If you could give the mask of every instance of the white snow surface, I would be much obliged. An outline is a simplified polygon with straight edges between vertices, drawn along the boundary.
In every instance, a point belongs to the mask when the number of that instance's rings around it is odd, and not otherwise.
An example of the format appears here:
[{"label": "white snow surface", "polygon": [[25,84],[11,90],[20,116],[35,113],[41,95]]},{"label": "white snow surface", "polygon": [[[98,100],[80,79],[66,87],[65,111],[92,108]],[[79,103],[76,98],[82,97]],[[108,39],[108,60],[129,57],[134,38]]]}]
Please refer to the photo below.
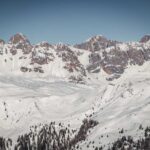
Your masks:
[{"label": "white snow surface", "polygon": [[[65,124],[71,124],[71,128],[79,129],[83,119],[92,114],[91,118],[99,122],[98,126],[92,129],[91,133],[87,136],[87,141],[80,143],[81,147],[86,150],[86,148],[88,141],[94,141],[97,146],[104,144],[108,147],[108,144],[120,136],[118,132],[122,127],[126,130],[125,134],[130,135],[130,134],[136,137],[136,138],[142,134],[137,135],[136,131],[141,123],[144,127],[150,125],[150,67],[150,62],[146,62],[143,66],[131,66],[126,69],[124,74],[119,79],[112,81],[107,81],[102,77],[96,82],[92,82],[85,85],[69,83],[59,79],[59,78],[52,76],[47,81],[47,78],[43,78],[23,76],[20,74],[14,74],[1,72],[0,77],[0,136],[9,137],[16,139],[18,135],[28,132],[30,126],[42,123],[44,124],[52,121],[61,122]],[[103,136],[100,143],[98,141],[102,134]]]},{"label": "white snow surface", "polygon": [[[121,76],[120,78],[112,81],[108,81],[105,79],[109,76],[102,70],[97,74],[91,74],[87,72],[87,78],[89,78],[85,85],[81,84],[69,83],[66,79],[71,75],[77,75],[81,73],[79,72],[70,73],[64,69],[65,62],[63,62],[61,57],[58,57],[56,50],[51,48],[47,50],[41,47],[34,49],[37,57],[41,58],[46,57],[45,53],[53,54],[54,60],[49,63],[49,65],[45,64],[42,67],[45,72],[42,74],[33,72],[27,73],[20,72],[20,67],[24,66],[30,68],[39,67],[39,64],[30,65],[31,59],[31,54],[23,55],[22,50],[17,50],[17,54],[13,56],[8,50],[7,54],[4,50],[11,48],[11,44],[5,44],[3,50],[1,45],[0,48],[0,53],[4,53],[0,57],[0,136],[9,137],[15,140],[20,135],[29,131],[30,126],[40,124],[40,123],[45,124],[55,121],[57,123],[61,122],[65,124],[70,124],[72,129],[79,129],[83,119],[90,116],[90,118],[99,122],[97,126],[93,128],[88,136],[86,141],[79,143],[83,150],[87,150],[87,144],[91,141],[95,141],[96,146],[106,145],[106,150],[112,142],[120,136],[119,131],[123,128],[127,131],[123,134],[135,136],[137,138],[143,134],[136,131],[141,123],[144,127],[150,125],[150,62],[146,62],[141,66],[129,66]],[[69,47],[76,55],[85,68],[89,65],[89,56],[90,52],[70,46]],[[138,49],[146,48],[150,46],[149,40],[146,44],[142,44],[135,42],[119,44],[117,46],[123,51],[127,51],[130,46],[134,46]],[[113,46],[106,49],[107,53],[108,52],[115,48]],[[91,144],[90,149],[94,149]]]}]

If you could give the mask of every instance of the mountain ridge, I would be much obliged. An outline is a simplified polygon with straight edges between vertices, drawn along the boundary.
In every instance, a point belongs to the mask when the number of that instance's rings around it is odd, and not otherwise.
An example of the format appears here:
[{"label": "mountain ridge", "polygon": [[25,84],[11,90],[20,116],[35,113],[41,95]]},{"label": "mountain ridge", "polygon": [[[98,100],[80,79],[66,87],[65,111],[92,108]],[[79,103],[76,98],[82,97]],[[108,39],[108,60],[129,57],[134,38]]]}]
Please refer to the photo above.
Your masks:
[{"label": "mountain ridge", "polygon": [[[30,43],[27,37],[21,33],[17,33],[11,37],[8,43],[6,43],[2,40],[0,40],[0,55],[1,53],[0,59],[3,65],[2,68],[7,67],[7,62],[9,61],[11,71],[17,72],[21,71],[23,73],[43,74],[42,76],[46,76],[51,75],[64,78],[72,82],[83,83],[87,82],[91,78],[96,75],[97,77],[101,76],[102,69],[106,74],[106,80],[113,80],[120,77],[123,73],[126,68],[130,65],[144,65],[142,64],[150,59],[150,36],[148,35],[143,36],[139,42],[130,42],[126,43],[107,39],[106,37],[97,35],[92,37],[85,42],[80,44],[73,45],[73,46],[61,43],[55,44],[50,44],[47,42],[42,42],[34,45]],[[82,59],[86,60],[86,64],[84,61],[81,62]],[[17,61],[17,67],[15,66]]]}]

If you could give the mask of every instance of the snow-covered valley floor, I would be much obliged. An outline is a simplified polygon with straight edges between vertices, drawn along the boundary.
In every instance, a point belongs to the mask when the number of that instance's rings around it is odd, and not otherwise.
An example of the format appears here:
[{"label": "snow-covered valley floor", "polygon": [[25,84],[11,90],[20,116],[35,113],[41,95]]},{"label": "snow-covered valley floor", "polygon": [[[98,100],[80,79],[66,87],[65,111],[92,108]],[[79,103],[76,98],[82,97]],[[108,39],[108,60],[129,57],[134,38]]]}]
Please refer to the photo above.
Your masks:
[{"label": "snow-covered valley floor", "polygon": [[[94,141],[96,146],[106,145],[108,148],[108,144],[120,137],[119,131],[123,128],[125,130],[124,135],[131,135],[137,138],[143,135],[143,132],[137,132],[140,125],[146,126],[150,125],[150,74],[149,63],[146,63],[141,67],[128,68],[121,78],[113,81],[100,80],[97,84],[93,84],[89,83],[85,85],[65,82],[60,80],[52,81],[44,79],[32,78],[20,76],[8,75],[0,74],[0,136],[9,137],[15,140],[20,135],[28,132],[30,126],[40,124],[46,124],[52,121],[57,123],[61,122],[65,124],[70,124],[72,129],[78,129],[85,118],[90,118],[99,122],[99,123],[88,135],[86,141],[80,143],[80,147],[86,150],[89,141]],[[93,147],[89,147],[90,150],[94,149]]]}]

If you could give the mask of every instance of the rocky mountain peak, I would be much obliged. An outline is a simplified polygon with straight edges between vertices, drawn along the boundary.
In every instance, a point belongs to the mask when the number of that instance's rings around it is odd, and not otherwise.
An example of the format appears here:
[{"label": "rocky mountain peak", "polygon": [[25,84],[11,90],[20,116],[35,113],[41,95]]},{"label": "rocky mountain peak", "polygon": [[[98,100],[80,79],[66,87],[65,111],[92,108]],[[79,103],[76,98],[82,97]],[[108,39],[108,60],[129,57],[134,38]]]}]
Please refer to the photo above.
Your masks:
[{"label": "rocky mountain peak", "polygon": [[30,43],[30,42],[27,38],[26,36],[21,33],[18,33],[16,34],[10,38],[9,43],[13,45],[13,49],[15,49],[15,55],[17,51],[17,49],[21,49],[24,54],[28,54],[32,51],[32,47],[33,47]]},{"label": "rocky mountain peak", "polygon": [[149,41],[150,41],[150,35],[146,35],[142,37],[140,41],[140,43],[145,43]]},{"label": "rocky mountain peak", "polygon": [[18,33],[14,35],[10,38],[9,43],[13,44],[26,43],[30,44],[30,43],[26,36],[21,33]]},{"label": "rocky mountain peak", "polygon": [[111,46],[114,46],[118,43],[120,42],[110,40],[103,36],[95,35],[97,36],[94,36],[90,38],[85,42],[80,44],[75,45],[76,48],[83,49],[91,51],[98,51],[102,49],[104,49]]}]

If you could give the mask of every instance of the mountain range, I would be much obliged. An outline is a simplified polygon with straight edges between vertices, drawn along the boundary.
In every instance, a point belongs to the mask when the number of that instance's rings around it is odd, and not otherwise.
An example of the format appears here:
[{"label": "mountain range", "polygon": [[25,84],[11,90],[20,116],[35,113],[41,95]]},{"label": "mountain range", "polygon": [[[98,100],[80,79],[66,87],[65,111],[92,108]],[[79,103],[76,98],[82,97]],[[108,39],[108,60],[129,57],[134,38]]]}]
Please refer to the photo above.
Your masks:
[{"label": "mountain range", "polygon": [[5,43],[4,40],[0,40],[0,54],[1,68],[0,66],[2,72],[22,73],[28,75],[32,75],[45,77],[52,76],[63,78],[70,81],[84,83],[91,79],[95,78],[99,78],[104,72],[106,75],[106,80],[112,80],[118,78],[123,74],[124,70],[130,66],[135,65],[142,66],[145,62],[150,60],[150,36],[146,35],[138,42],[129,42],[125,43],[114,40],[110,40],[102,36],[95,36],[89,39],[85,42],[72,46],[60,43],[58,44],[50,44],[47,42],[42,42],[33,46],[27,38],[27,37],[20,33],[11,37],[8,43]]},{"label": "mountain range", "polygon": [[10,38],[7,44],[4,40],[0,40],[0,150],[28,150],[32,149],[39,150],[71,150],[75,149],[90,150],[117,150],[121,149],[132,150],[149,150],[150,146],[150,128],[146,127],[150,125],[150,120],[149,116],[150,112],[150,59],[150,35],[146,35],[137,42],[122,42],[114,40],[110,40],[103,36],[95,36],[80,44],[73,45],[61,44],[51,44],[47,42],[42,42],[38,44],[31,44],[25,35],[18,33]]}]

